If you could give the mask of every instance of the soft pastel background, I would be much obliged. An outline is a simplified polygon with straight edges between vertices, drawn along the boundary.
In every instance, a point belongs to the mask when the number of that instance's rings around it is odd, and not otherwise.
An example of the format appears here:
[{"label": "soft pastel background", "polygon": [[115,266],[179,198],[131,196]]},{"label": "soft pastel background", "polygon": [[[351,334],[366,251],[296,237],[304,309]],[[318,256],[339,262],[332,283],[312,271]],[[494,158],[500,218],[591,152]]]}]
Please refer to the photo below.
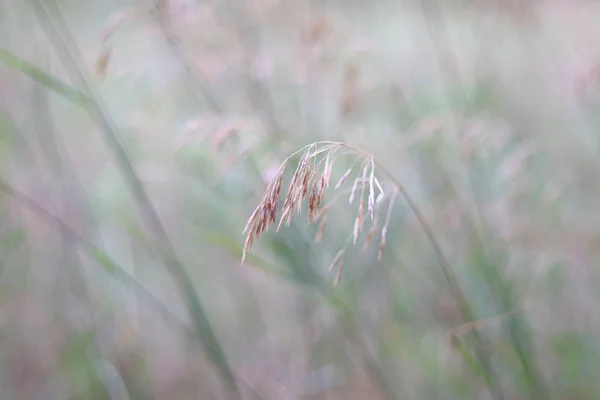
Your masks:
[{"label": "soft pastel background", "polygon": [[[0,5],[0,399],[556,399],[600,399],[600,117],[600,3],[574,0],[1,0]],[[427,237],[401,196],[393,207],[383,260],[377,261],[377,242],[363,251],[364,235],[344,254],[344,273],[337,287],[328,266],[352,230],[357,209],[342,195],[332,208],[322,241],[315,243],[316,226],[297,215],[290,226],[262,235],[241,267],[244,226],[279,164],[297,149],[317,140],[341,140],[372,153],[411,194],[437,237],[460,291],[452,290]],[[338,180],[353,159],[336,162],[333,180]],[[345,193],[328,189],[326,201]]]}]

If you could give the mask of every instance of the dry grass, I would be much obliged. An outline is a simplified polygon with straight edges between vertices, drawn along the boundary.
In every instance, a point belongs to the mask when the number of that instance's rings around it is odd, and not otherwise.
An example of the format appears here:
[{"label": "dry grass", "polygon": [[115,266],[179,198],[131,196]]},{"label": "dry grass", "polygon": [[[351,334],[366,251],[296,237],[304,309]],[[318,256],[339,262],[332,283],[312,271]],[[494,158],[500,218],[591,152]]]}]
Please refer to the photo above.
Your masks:
[{"label": "dry grass", "polygon": [[357,198],[358,206],[352,233],[344,245],[338,252],[329,267],[329,271],[335,271],[335,284],[339,283],[343,266],[343,255],[350,240],[356,245],[358,237],[362,233],[365,222],[365,210],[372,224],[364,241],[364,250],[372,243],[376,232],[380,233],[378,259],[382,258],[386,243],[386,237],[392,209],[398,188],[394,189],[389,197],[389,203],[382,227],[379,231],[378,221],[380,220],[381,206],[386,196],[382,185],[376,175],[376,165],[374,157],[358,149],[341,142],[317,142],[306,146],[288,157],[281,165],[270,182],[259,204],[250,217],[244,230],[247,234],[242,259],[242,263],[254,243],[276,220],[277,213],[280,208],[280,198],[283,176],[286,168],[296,154],[302,154],[290,182],[285,196],[277,229],[278,232],[282,225],[289,225],[295,212],[299,214],[303,208],[303,202],[307,199],[307,224],[318,223],[315,241],[319,242],[322,238],[326,223],[327,213],[333,202],[323,205],[324,193],[330,186],[333,168],[338,157],[351,155],[355,158],[352,166],[346,170],[333,187],[334,200],[342,196],[344,185],[349,178],[355,175],[349,194],[348,203],[353,204]]}]

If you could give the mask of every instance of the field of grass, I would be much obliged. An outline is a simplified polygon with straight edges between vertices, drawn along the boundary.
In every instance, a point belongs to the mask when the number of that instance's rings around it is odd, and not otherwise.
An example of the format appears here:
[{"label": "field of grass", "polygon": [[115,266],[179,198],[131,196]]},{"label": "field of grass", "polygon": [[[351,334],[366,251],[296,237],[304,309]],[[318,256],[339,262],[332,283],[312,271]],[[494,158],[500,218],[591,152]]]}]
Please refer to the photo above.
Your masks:
[{"label": "field of grass", "polygon": [[600,398],[600,122],[600,4],[582,0],[351,0],[105,0],[1,0],[0,5],[0,399],[387,399],[585,400]]}]

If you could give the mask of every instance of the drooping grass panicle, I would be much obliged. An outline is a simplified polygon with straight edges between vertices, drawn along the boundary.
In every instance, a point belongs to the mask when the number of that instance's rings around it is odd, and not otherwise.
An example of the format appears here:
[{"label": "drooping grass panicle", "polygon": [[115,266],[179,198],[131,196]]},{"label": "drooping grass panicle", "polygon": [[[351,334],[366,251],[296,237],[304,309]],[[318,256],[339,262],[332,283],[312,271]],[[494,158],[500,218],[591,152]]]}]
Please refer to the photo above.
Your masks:
[{"label": "drooping grass panicle", "polygon": [[[304,152],[302,160],[297,167],[287,193],[279,226],[283,220],[289,221],[292,216],[292,210],[298,203],[303,201],[308,191],[303,188],[300,179],[308,185],[308,181],[303,180],[310,161],[312,166],[311,170],[316,178],[320,163],[316,159],[324,154],[326,168],[323,174],[325,181],[329,180],[328,172],[336,159],[330,155],[333,150],[344,148],[356,153],[357,161],[362,162],[362,177],[355,181],[350,195],[353,199],[359,183],[361,186],[361,198],[364,203],[364,191],[368,181],[368,194],[369,198],[367,208],[373,205],[372,223],[376,225],[377,208],[384,197],[381,185],[375,176],[375,168],[387,177],[394,189],[389,201],[387,213],[381,232],[381,239],[377,259],[381,259],[386,246],[387,234],[396,197],[399,193],[421,227],[437,258],[441,269],[460,310],[461,316],[466,323],[472,321],[468,303],[455,275],[444,253],[433,229],[424,216],[419,206],[400,182],[383,166],[376,161],[370,154],[342,142],[334,142],[325,141],[313,143],[293,154]],[[272,211],[277,209],[270,196],[265,195],[249,220],[246,243],[244,247],[242,262],[247,252],[268,226],[271,219]],[[347,244],[353,235],[349,234],[344,246],[339,250],[330,266],[330,270],[336,269],[334,285],[339,283],[342,275],[343,267],[343,257]],[[477,357],[489,372],[489,361],[485,355],[476,349]],[[345,172],[335,188],[341,187],[343,183],[351,174],[352,168]],[[373,200],[375,186],[382,192]],[[293,155],[285,160],[280,169],[282,173],[285,166]],[[476,335],[477,347],[481,346],[481,342]],[[323,215],[322,211],[317,211],[315,216]],[[264,215],[268,215],[269,219],[264,222]],[[268,191],[273,189],[270,183]],[[362,202],[359,206],[359,214],[361,208]],[[265,204],[268,197],[268,205]],[[357,221],[363,217],[357,217]],[[317,198],[315,194],[313,201]]]},{"label": "drooping grass panicle", "polygon": [[[378,225],[377,218],[377,208],[384,196],[383,188],[376,176],[376,163],[373,156],[339,142],[316,142],[304,147],[284,160],[266,190],[259,204],[250,217],[244,230],[246,237],[242,258],[243,263],[247,253],[256,241],[271,225],[275,224],[278,211],[281,215],[277,227],[277,232],[284,224],[289,225],[295,212],[300,214],[306,201],[307,207],[307,223],[319,222],[314,240],[319,243],[324,237],[326,220],[326,212],[337,198],[347,190],[342,191],[329,203],[323,205],[325,192],[331,183],[334,165],[340,156],[351,154],[357,157],[336,183],[333,190],[338,191],[350,176],[356,164],[361,163],[361,175],[355,178],[350,193],[349,201],[351,204],[356,196],[360,197],[353,230],[331,264],[330,269],[337,269],[336,281],[339,281],[341,274],[341,259],[351,238],[356,243],[365,223],[365,211],[371,216],[372,224],[366,238],[365,247],[370,245]],[[283,200],[283,205],[279,207],[284,172],[292,157],[298,154],[302,154],[291,178]],[[343,148],[348,152],[338,152]]]}]

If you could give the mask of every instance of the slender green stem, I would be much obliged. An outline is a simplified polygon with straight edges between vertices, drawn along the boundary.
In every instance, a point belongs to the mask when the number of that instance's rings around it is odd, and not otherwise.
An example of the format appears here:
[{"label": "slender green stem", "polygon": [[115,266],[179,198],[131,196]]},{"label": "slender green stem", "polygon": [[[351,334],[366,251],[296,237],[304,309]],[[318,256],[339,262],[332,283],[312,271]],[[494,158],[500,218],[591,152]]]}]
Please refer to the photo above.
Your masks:
[{"label": "slender green stem", "polygon": [[40,84],[51,89],[58,94],[83,107],[87,107],[91,104],[91,100],[89,96],[64,82],[48,74],[36,66],[22,59],[5,49],[0,49],[0,62],[13,69],[21,72]]},{"label": "slender green stem", "polygon": [[[53,2],[42,2],[38,0],[30,0],[31,5],[50,37],[63,65],[82,88],[83,92],[91,99],[88,109],[93,117],[97,118],[103,133],[103,137],[107,145],[115,157],[116,162],[128,184],[142,216],[152,232],[155,240],[158,253],[162,259],[164,266],[171,275],[175,282],[182,297],[186,304],[188,313],[194,325],[197,335],[204,347],[210,359],[219,370],[223,379],[231,393],[231,398],[241,398],[235,375],[227,360],[216,334],[211,325],[204,307],[184,266],[177,256],[173,245],[154,207],[125,150],[121,145],[114,122],[110,118],[90,83],[84,67],[83,58],[58,9]],[[52,15],[48,14],[50,8]]]},{"label": "slender green stem", "polygon": [[188,331],[191,329],[187,324],[174,314],[158,299],[147,289],[142,285],[122,267],[108,255],[83,236],[78,233],[66,223],[61,218],[49,211],[34,200],[16,189],[0,177],[0,190],[18,202],[21,206],[26,208],[42,219],[60,228],[61,234],[65,236],[68,240],[77,245],[83,250],[93,259],[99,263],[102,268],[112,276],[124,283],[133,287],[137,293],[142,295],[150,301],[157,309],[161,314],[181,327]]},{"label": "slender green stem", "polygon": [[[343,142],[336,142],[322,141],[314,144],[335,145],[347,148],[353,150],[358,154],[364,157],[373,160],[374,165],[384,173],[406,201],[409,208],[416,218],[419,224],[423,230],[435,253],[444,276],[450,289],[451,293],[458,305],[461,316],[465,323],[473,321],[474,319],[467,300],[453,271],[431,226],[425,218],[417,204],[412,198],[405,188],[385,166],[376,161],[372,154]],[[481,345],[482,340],[476,331],[473,334],[477,343],[475,351],[486,373],[486,379],[490,387],[490,391],[495,399],[500,400],[504,400],[505,396],[498,387],[497,381],[488,356],[484,352]]]}]

